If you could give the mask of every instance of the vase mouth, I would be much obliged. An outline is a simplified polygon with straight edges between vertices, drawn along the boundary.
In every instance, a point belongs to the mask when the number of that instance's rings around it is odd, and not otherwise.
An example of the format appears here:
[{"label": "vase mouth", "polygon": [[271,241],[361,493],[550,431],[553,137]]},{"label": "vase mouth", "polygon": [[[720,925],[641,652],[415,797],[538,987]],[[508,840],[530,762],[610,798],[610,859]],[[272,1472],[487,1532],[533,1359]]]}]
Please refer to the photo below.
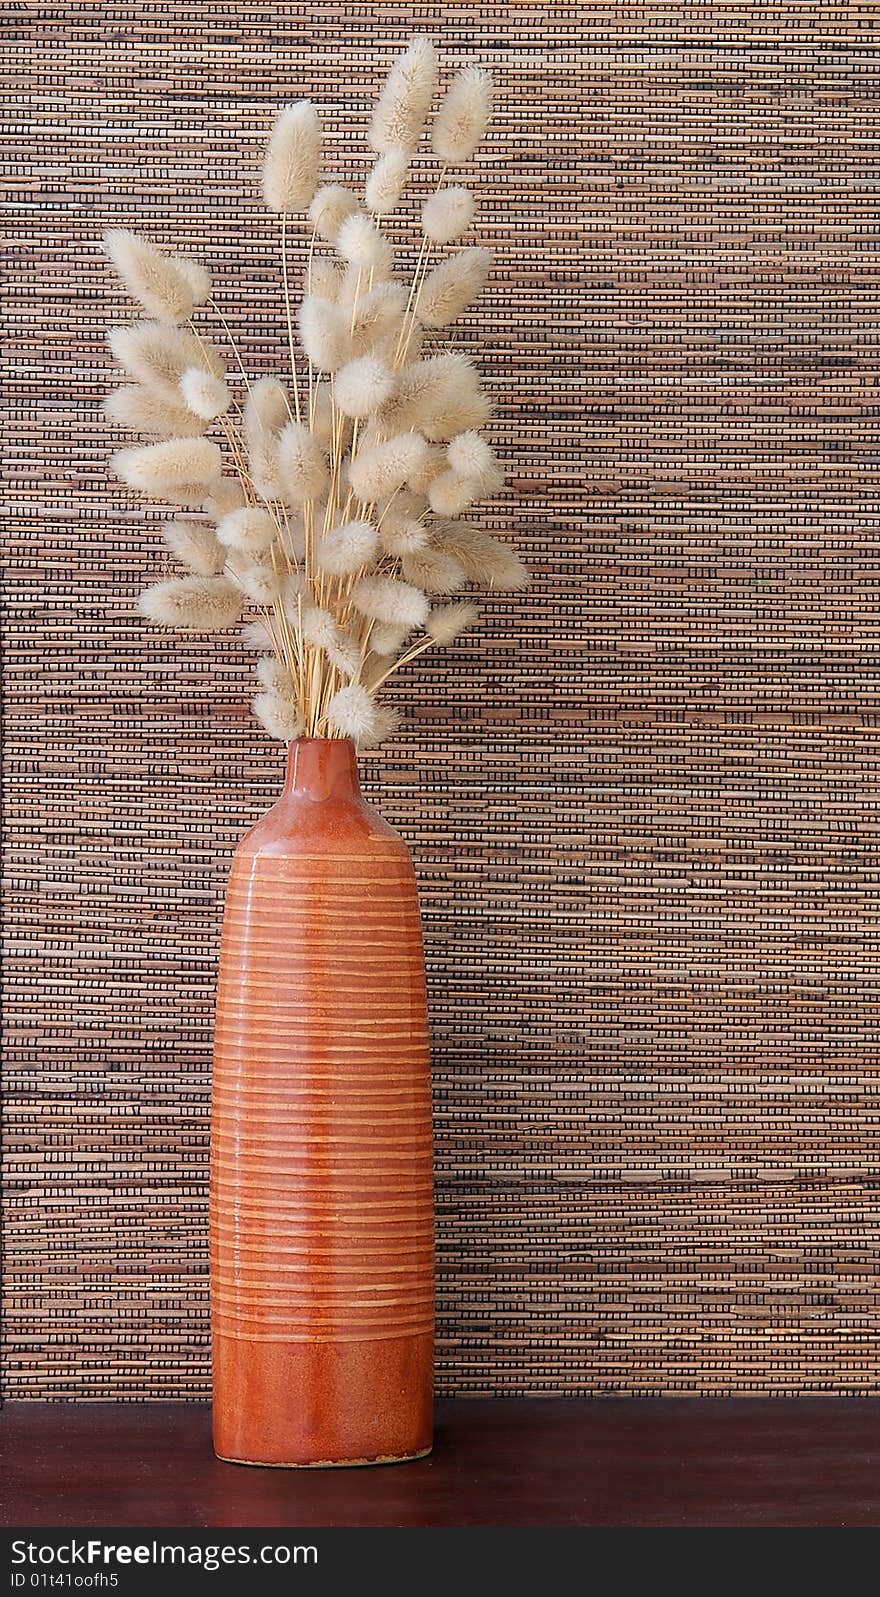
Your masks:
[{"label": "vase mouth", "polygon": [[288,747],[285,794],[305,798],[313,802],[324,802],[331,798],[360,798],[355,746],[350,739],[302,737],[291,742]]},{"label": "vase mouth", "polygon": [[339,737],[320,737],[303,735],[291,741],[288,745],[288,750],[312,744],[317,745],[334,745],[343,746],[348,745],[353,751],[354,745],[351,739]]}]

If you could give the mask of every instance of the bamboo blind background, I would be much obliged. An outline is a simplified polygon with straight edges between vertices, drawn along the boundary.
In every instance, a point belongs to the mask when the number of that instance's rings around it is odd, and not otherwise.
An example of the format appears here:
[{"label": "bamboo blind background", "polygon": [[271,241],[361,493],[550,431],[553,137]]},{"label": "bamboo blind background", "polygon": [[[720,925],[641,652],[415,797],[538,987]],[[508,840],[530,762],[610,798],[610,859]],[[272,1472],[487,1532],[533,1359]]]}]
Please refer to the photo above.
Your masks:
[{"label": "bamboo blind background", "polygon": [[878,469],[877,41],[871,5],[635,4],[145,4],[1,4],[12,198],[5,345],[10,520],[6,554],[6,1007],[4,1392],[12,1398],[204,1397],[208,1390],[206,1175],[212,989],[224,879],[235,841],[277,792],[281,764],[247,718],[245,662],[236,645],[166,640],[141,628],[131,602],[158,562],[154,512],[134,507],[105,474],[110,439],[94,408],[110,377],[104,328],[129,313],[91,243],[105,224],[131,222],[209,262],[255,371],[282,360],[274,228],[256,200],[254,175],[271,109],[306,92],[331,109],[330,125],[362,130],[377,78],[412,29],[434,32],[448,66],[485,59],[497,78],[499,113],[479,169],[480,237],[498,249],[493,282],[459,337],[467,347],[479,321],[498,402],[496,439],[513,479],[491,522],[512,535],[535,577],[529,594],[486,602],[483,629],[403,688],[406,730],[367,770],[368,786],[414,847],[423,897],[434,1035],[439,1243],[439,1388],[445,1392],[869,1392],[878,1383],[878,933],[880,929],[880,539]]}]

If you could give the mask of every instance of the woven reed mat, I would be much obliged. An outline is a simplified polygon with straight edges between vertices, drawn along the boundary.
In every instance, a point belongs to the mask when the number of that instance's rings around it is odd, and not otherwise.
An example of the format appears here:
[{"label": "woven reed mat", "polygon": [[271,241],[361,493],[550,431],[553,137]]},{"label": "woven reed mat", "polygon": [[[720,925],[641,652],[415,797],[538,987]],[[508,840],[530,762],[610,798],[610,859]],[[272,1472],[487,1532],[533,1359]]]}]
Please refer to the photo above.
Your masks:
[{"label": "woven reed mat", "polygon": [[498,252],[490,287],[455,335],[463,349],[477,340],[498,403],[495,437],[512,479],[488,523],[511,536],[534,574],[530,593],[486,600],[482,629],[401,683],[404,731],[366,767],[366,787],[415,849],[424,907],[435,1061],[439,1267],[438,1387],[444,1392],[868,1392],[878,1383],[878,924],[880,920],[880,498],[876,384],[878,331],[875,8],[792,4],[146,4],[1,4],[11,209],[5,340],[9,506],[6,538],[6,1015],[4,1392],[15,1398],[203,1397],[209,1388],[205,1198],[212,993],[225,871],[237,839],[278,792],[281,760],[249,720],[246,659],[237,645],[149,634],[131,611],[136,592],[159,566],[156,512],[136,506],[105,469],[112,438],[95,409],[112,376],[103,331],[131,314],[92,243],[105,224],[133,224],[206,260],[254,372],[283,362],[276,229],[257,200],[256,169],[272,109],[306,93],[329,108],[331,171],[345,172],[342,137],[361,135],[378,78],[413,28],[433,32],[449,67],[480,59],[496,74],[498,115],[478,170],[478,237]]}]

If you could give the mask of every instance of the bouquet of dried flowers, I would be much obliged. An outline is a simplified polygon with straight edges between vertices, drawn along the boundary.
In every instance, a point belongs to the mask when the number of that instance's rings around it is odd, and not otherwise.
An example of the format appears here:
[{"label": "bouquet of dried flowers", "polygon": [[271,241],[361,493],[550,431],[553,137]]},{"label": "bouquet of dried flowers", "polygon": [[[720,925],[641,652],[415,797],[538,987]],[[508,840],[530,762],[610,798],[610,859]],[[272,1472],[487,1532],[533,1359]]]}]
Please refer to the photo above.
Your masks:
[{"label": "bouquet of dried flowers", "polygon": [[[110,421],[151,442],[113,455],[114,471],[133,491],[188,512],[161,527],[167,548],[186,574],[150,586],[140,597],[140,612],[157,625],[200,632],[234,627],[249,613],[243,635],[257,652],[255,714],[273,738],[346,737],[365,747],[382,741],[397,721],[378,696],[391,676],[430,647],[455,639],[478,615],[471,602],[453,598],[467,587],[519,590],[528,580],[515,551],[475,525],[471,507],[502,488],[502,470],[482,430],[492,411],[473,363],[461,351],[436,349],[435,340],[474,300],[488,275],[490,251],[458,244],[474,222],[474,195],[446,175],[469,162],[489,123],[491,86],[487,73],[469,66],[456,73],[433,118],[429,138],[440,169],[435,190],[421,207],[421,242],[411,283],[398,280],[384,222],[400,199],[433,102],[437,81],[436,53],[429,39],[416,36],[393,66],[372,115],[369,142],[375,157],[362,198],[339,182],[320,186],[321,124],[308,99],[282,109],[273,126],[263,168],[264,201],[280,218],[281,273],[290,369],[285,376],[248,377],[203,267],[128,230],[111,230],[103,242],[124,283],[150,318],[110,332],[111,350],[130,380],[105,399]],[[303,214],[304,295],[294,316],[289,216]],[[237,394],[221,350],[195,324],[200,306],[216,314],[242,382]]]}]

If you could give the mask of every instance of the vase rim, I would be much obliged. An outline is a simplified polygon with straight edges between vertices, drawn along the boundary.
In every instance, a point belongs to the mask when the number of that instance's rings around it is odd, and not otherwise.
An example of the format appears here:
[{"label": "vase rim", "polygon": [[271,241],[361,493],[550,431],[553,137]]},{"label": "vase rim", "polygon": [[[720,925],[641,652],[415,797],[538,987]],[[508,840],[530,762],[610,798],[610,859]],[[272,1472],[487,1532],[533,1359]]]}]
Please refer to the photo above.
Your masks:
[{"label": "vase rim", "polygon": [[345,737],[322,737],[304,734],[291,740],[289,746],[296,744],[321,743],[326,744],[338,744],[340,745],[349,744],[353,747],[353,742],[351,738]]}]

